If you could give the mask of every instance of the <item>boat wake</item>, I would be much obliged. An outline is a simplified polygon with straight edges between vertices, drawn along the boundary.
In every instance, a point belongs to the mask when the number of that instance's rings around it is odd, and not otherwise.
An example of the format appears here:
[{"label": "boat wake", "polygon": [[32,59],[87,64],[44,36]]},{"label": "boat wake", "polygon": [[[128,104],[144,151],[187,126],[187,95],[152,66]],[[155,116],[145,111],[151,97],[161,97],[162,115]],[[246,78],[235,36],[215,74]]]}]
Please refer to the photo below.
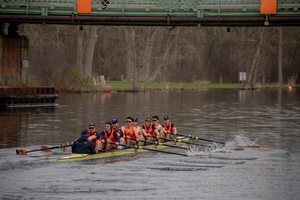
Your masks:
[{"label": "boat wake", "polygon": [[237,134],[239,135],[235,135],[233,140],[231,141],[227,141],[225,144],[225,145],[218,143],[215,142],[210,144],[209,147],[207,147],[203,148],[203,146],[193,145],[189,146],[189,150],[187,150],[187,153],[190,157],[191,155],[204,156],[211,156],[211,154],[216,153],[230,153],[233,151],[240,150],[244,150],[244,148],[257,148],[260,146],[256,143],[257,139],[255,141],[251,141],[248,137],[243,136],[242,134]]},{"label": "boat wake", "polygon": [[259,146],[260,145],[256,143],[257,139],[253,141],[252,141],[247,137],[243,136],[245,135],[239,134],[234,136],[236,137],[231,141],[226,142],[225,146],[227,149],[236,148],[241,148],[239,147],[246,148],[258,148]]},{"label": "boat wake", "polygon": [[190,147],[189,145],[189,150],[187,150],[186,154],[190,156],[193,155],[208,156],[210,155],[209,151],[207,151],[204,149],[203,148],[203,147],[195,145],[191,145]]},{"label": "boat wake", "polygon": [[216,143],[212,143],[210,147],[207,147],[203,149],[203,147],[201,147],[194,145],[190,146],[190,148],[187,152],[187,153],[190,157],[192,155],[203,156],[211,156],[212,153],[228,153],[232,152],[230,150],[225,148],[225,147],[221,145]]}]

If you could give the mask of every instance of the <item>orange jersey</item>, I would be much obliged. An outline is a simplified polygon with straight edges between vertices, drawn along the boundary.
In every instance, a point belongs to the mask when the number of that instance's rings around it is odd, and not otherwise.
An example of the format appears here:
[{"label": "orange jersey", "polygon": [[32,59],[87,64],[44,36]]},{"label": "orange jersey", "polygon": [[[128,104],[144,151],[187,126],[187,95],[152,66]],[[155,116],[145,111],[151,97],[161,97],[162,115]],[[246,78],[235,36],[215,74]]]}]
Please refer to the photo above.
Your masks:
[{"label": "orange jersey", "polygon": [[[96,141],[98,140],[102,140],[100,138],[96,138],[91,141],[93,146],[95,147],[96,145]],[[91,134],[90,130],[89,132],[88,130],[88,137],[92,136],[93,135],[97,133]]]},{"label": "orange jersey", "polygon": [[153,136],[155,136],[155,134],[154,130],[156,129],[154,124],[150,124],[150,125],[147,129],[146,125],[143,125],[143,129],[144,129],[146,133],[149,133]]},{"label": "orange jersey", "polygon": [[156,123],[154,124],[156,128],[161,125],[158,123]]},{"label": "orange jersey", "polygon": [[175,128],[175,125],[171,123],[168,125],[168,126],[164,124],[162,126],[164,127],[165,131],[172,133],[173,129],[174,126]]},{"label": "orange jersey", "polygon": [[134,127],[130,126],[130,129],[127,129],[129,128],[125,126],[124,129],[124,133],[125,137],[128,136],[133,139],[136,139],[135,130],[134,132]]},{"label": "orange jersey", "polygon": [[104,134],[104,138],[106,142],[106,139],[110,139],[114,144],[116,141],[116,139],[115,139],[113,130],[111,130],[110,136],[106,131],[105,129],[103,132]]}]

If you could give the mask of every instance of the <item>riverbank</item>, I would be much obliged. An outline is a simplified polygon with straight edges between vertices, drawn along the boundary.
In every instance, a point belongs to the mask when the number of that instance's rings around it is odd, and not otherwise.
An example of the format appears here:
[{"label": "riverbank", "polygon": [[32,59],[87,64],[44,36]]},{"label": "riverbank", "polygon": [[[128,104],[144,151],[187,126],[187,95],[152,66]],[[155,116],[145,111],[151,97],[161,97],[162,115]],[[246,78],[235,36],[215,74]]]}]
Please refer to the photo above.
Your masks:
[{"label": "riverbank", "polygon": [[[218,89],[245,89],[245,85],[240,84],[236,83],[198,83],[176,82],[149,82],[151,83],[140,82],[138,85],[138,89],[134,90],[132,88],[132,82],[130,81],[107,81],[107,85],[111,85],[111,91],[120,92],[136,91],[157,90],[197,90]],[[262,85],[256,85],[254,89],[266,89],[275,88],[291,89],[296,87],[300,87],[300,85],[295,85],[290,88],[289,87],[288,85],[284,84],[280,86],[279,84],[266,84]],[[101,87],[100,85],[100,89],[101,91]]]}]

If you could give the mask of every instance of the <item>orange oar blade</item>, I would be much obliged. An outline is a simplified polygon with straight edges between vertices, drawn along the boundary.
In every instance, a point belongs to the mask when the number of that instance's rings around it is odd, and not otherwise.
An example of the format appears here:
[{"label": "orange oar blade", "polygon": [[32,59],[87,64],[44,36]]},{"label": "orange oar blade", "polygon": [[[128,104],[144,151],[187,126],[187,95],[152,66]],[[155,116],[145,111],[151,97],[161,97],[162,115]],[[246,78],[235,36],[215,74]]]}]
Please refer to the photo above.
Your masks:
[{"label": "orange oar blade", "polygon": [[27,155],[27,151],[25,150],[20,149],[16,149],[16,154],[19,155],[19,154],[22,155]]},{"label": "orange oar blade", "polygon": [[231,148],[228,150],[240,151],[245,149],[241,147],[237,147],[235,148]]},{"label": "orange oar blade", "polygon": [[49,149],[49,146],[41,146],[41,150],[44,152],[51,152],[51,149]]},{"label": "orange oar blade", "polygon": [[257,145],[253,145],[255,146],[247,146],[244,148],[259,148],[261,146]]}]

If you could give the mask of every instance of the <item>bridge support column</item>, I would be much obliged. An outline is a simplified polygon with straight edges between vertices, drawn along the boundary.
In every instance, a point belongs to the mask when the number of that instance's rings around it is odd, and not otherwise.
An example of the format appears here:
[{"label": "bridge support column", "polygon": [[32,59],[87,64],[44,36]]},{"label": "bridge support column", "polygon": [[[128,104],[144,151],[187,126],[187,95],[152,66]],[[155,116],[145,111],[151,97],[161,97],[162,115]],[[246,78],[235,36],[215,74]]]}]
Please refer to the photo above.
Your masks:
[{"label": "bridge support column", "polygon": [[28,82],[28,41],[27,37],[21,36],[17,36],[15,37],[0,35],[0,59],[1,57],[0,64],[0,86],[27,86]]}]

